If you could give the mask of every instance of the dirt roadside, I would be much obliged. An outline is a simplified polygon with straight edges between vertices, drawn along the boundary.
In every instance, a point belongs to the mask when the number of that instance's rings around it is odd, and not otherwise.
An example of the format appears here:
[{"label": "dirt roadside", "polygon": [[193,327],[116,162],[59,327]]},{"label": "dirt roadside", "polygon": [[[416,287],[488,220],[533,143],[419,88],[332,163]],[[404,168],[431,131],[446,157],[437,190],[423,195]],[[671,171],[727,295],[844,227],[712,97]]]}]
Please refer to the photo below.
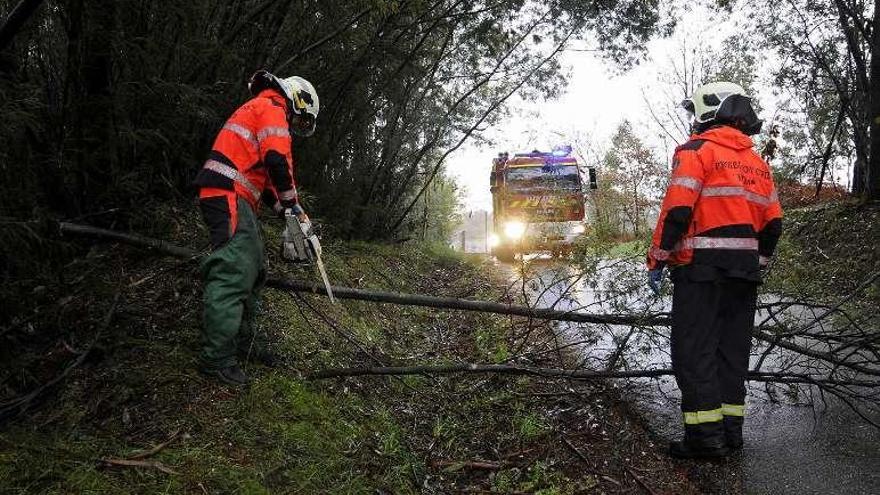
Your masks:
[{"label": "dirt roadside", "polygon": [[[200,305],[197,266],[121,246],[99,245],[65,267],[62,281],[38,280],[21,289],[25,309],[5,331],[0,382],[4,402],[46,383],[64,371],[94,341],[92,348],[64,380],[0,430],[0,477],[4,493],[182,493],[699,493],[683,467],[672,463],[605,386],[502,376],[464,376],[307,380],[304,375],[317,369],[382,363],[392,365],[461,362],[510,362],[519,358],[510,331],[523,323],[507,317],[349,302],[333,307],[323,300],[267,291],[262,324],[287,363],[276,369],[247,365],[256,382],[247,391],[235,390],[209,382],[195,371]],[[484,260],[462,258],[441,248],[328,243],[326,261],[335,284],[493,300],[512,298]],[[176,230],[189,235],[165,235],[178,244],[196,246],[199,232],[195,222]],[[119,301],[109,326],[97,333],[115,298]],[[312,273],[299,271],[291,276],[312,277]],[[276,234],[269,226],[269,246]],[[287,269],[272,259],[273,269]]]}]

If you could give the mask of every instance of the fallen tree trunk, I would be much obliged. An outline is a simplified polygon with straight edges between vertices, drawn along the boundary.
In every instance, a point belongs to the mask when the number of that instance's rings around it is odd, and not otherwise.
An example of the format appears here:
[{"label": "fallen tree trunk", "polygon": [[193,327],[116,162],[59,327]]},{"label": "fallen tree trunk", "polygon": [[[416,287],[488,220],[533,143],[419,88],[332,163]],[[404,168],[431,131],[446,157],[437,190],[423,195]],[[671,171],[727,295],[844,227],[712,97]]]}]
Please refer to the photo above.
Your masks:
[{"label": "fallen tree trunk", "polygon": [[[585,380],[635,378],[656,378],[675,375],[673,370],[668,368],[618,371],[598,371],[582,369],[541,368],[511,365],[462,363],[462,364],[403,366],[397,367],[367,367],[326,369],[307,375],[309,379],[318,380],[332,378],[367,376],[393,376],[427,374],[446,374],[467,373],[476,374],[489,373],[519,375],[529,375],[550,378]],[[749,381],[836,386],[847,386],[873,388],[880,388],[880,381],[858,380],[840,380],[795,373],[761,372],[750,371],[748,375]]]},{"label": "fallen tree trunk", "polygon": [[201,256],[200,252],[186,248],[174,245],[166,241],[139,235],[126,233],[84,225],[65,222],[59,222],[58,227],[60,235],[68,234],[77,235],[82,235],[112,240],[125,243],[131,245],[147,248],[169,255],[182,258],[193,258]]},{"label": "fallen tree trunk", "polygon": [[[452,309],[528,317],[539,319],[584,323],[637,326],[663,326],[671,324],[671,320],[665,314],[644,316],[594,314],[515,305],[495,302],[479,301],[447,297],[439,297],[332,286],[332,292],[337,298],[437,308],[442,309]],[[271,278],[265,284],[269,287],[297,292],[308,292],[321,295],[325,294],[325,289],[317,284]]]},{"label": "fallen tree trunk", "polygon": [[[338,298],[405,305],[484,312],[549,320],[601,324],[636,326],[668,326],[672,321],[667,314],[661,313],[647,316],[595,314],[514,305],[495,302],[479,301],[446,297],[439,297],[332,286],[332,291]],[[201,255],[198,251],[174,245],[162,240],[62,221],[58,226],[61,234],[85,235],[112,240],[146,248],[177,257],[193,259]],[[815,350],[790,342],[784,341],[778,336],[757,329],[753,335],[755,339],[816,359],[831,363],[838,367],[845,367],[867,375],[880,376],[880,370],[848,362],[828,353]],[[316,284],[282,279],[275,276],[268,279],[267,286],[283,290],[326,295],[324,288]]]},{"label": "fallen tree trunk", "polygon": [[[515,305],[509,304],[444,297],[439,297],[332,286],[331,289],[335,296],[341,299],[349,299],[405,305],[484,312],[560,321],[621,325],[652,326],[670,325],[670,319],[664,314],[644,316],[594,314]],[[60,222],[59,231],[63,234],[84,235],[112,240],[150,249],[173,256],[183,258],[194,258],[201,255],[197,251],[174,245],[162,240],[83,225],[64,222]],[[326,295],[324,288],[319,285],[283,279],[273,276],[266,282],[269,287],[296,292],[306,292],[321,295]]]},{"label": "fallen tree trunk", "polygon": [[319,371],[309,375],[309,379],[323,379],[337,377],[348,377],[372,375],[404,375],[427,374],[480,373],[492,373],[522,375],[531,375],[558,378],[593,379],[620,378],[654,377],[669,376],[674,373],[671,369],[640,370],[632,371],[597,371],[570,369],[544,368],[494,364],[449,364],[451,365],[388,367],[338,368]]}]

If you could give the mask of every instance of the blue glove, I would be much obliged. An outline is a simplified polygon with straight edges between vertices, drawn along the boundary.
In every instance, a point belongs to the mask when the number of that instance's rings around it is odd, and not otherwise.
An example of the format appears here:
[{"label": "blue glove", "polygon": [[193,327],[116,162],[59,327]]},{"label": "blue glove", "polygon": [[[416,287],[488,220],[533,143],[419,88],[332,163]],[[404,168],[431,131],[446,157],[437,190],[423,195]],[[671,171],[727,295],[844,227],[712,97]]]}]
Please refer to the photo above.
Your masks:
[{"label": "blue glove", "polygon": [[665,274],[665,265],[659,263],[658,267],[648,272],[648,285],[655,294],[655,295],[659,296]]}]

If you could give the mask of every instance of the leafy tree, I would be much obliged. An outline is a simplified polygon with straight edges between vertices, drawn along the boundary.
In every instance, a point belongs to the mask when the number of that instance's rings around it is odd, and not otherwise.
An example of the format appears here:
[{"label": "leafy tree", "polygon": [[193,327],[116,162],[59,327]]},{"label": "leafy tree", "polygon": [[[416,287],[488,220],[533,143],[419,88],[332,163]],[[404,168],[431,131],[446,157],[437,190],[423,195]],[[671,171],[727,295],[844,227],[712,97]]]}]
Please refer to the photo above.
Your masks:
[{"label": "leafy tree", "polygon": [[872,117],[880,114],[880,57],[874,59],[874,48],[880,46],[880,34],[873,28],[880,20],[879,2],[859,0],[790,0],[786,2],[751,2],[741,4],[748,9],[756,30],[776,52],[778,59],[786,62],[774,69],[775,83],[796,96],[810,129],[799,136],[802,143],[808,143],[815,151],[808,156],[806,164],[818,164],[819,183],[835,150],[842,151],[851,150],[853,155],[853,191],[872,199],[880,199],[880,121]]},{"label": "leafy tree", "polygon": [[[669,25],[658,0],[567,1],[527,2],[520,0],[373,0],[341,1],[245,0],[233,2],[192,1],[175,3],[134,0],[28,1],[20,22],[5,24],[16,29],[0,28],[0,104],[0,166],[5,172],[0,187],[0,215],[16,220],[89,217],[89,222],[113,226],[162,224],[154,213],[158,204],[192,197],[191,183],[225,118],[247,98],[246,81],[254,71],[263,67],[282,75],[299,74],[314,83],[322,101],[316,137],[294,143],[299,186],[312,199],[308,209],[342,236],[397,240],[420,234],[426,194],[432,195],[435,181],[445,182],[442,166],[447,155],[502,117],[508,97],[518,94],[532,101],[555,97],[566,84],[556,57],[572,38],[596,33],[603,53],[625,66],[640,58],[646,39]],[[443,209],[428,209],[433,226],[444,219]],[[19,2],[0,0],[0,11],[10,12]]]},{"label": "leafy tree", "polygon": [[630,122],[624,120],[618,125],[617,130],[611,140],[609,149],[596,160],[599,187],[588,196],[593,205],[593,226],[599,236],[604,239],[641,234],[654,227],[651,223],[659,205],[658,198],[665,189],[668,173],[662,161],[657,158],[652,150],[636,135]]},{"label": "leafy tree", "polygon": [[[691,133],[691,123],[681,108],[681,102],[692,95],[697,88],[704,84],[715,81],[730,81],[741,85],[749,95],[756,96],[756,52],[752,43],[740,36],[734,36],[723,39],[716,49],[705,39],[705,35],[685,30],[681,35],[675,54],[668,59],[664,69],[660,70],[656,82],[651,83],[651,93],[642,94],[647,108],[654,123],[660,130],[665,141],[675,145],[681,144],[687,140]],[[755,97],[756,110],[760,112],[760,101]]]}]

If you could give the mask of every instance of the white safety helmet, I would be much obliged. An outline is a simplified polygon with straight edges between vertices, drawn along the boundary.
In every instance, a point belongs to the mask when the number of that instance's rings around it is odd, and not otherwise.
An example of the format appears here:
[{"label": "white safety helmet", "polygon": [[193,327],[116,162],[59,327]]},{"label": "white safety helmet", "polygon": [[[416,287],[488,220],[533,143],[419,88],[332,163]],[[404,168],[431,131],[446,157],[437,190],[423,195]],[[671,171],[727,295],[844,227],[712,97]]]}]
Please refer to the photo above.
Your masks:
[{"label": "white safety helmet", "polygon": [[300,117],[300,125],[292,127],[296,133],[302,136],[310,136],[314,133],[316,125],[316,121],[319,110],[319,98],[312,84],[308,81],[298,76],[293,76],[288,78],[279,80],[279,83],[286,96],[292,103],[294,113]]},{"label": "white safety helmet", "polygon": [[715,123],[731,124],[750,135],[760,132],[762,121],[758,119],[751,103],[751,99],[740,85],[729,82],[722,81],[705,84],[696,89],[692,97],[684,100],[681,105],[686,110],[693,115],[694,127],[699,129]]},{"label": "white safety helmet", "polygon": [[250,93],[257,94],[265,88],[273,87],[280,91],[290,103],[290,108],[297,119],[292,119],[291,129],[295,134],[305,137],[310,136],[314,133],[319,109],[319,99],[316,91],[311,83],[302,77],[294,76],[282,79],[264,70],[255,73],[251,78],[249,85]]}]

